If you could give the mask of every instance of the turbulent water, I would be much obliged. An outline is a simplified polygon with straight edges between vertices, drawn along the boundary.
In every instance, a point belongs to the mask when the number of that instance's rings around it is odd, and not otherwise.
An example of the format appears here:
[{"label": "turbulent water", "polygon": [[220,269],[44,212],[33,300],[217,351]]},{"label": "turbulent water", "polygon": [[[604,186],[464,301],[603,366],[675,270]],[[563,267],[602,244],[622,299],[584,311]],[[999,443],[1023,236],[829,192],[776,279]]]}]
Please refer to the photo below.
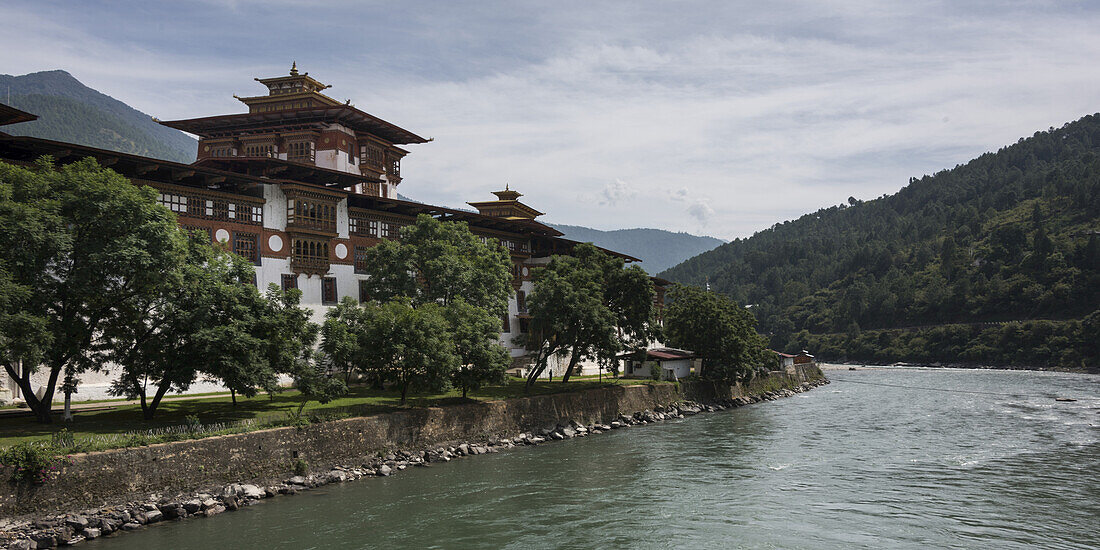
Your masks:
[{"label": "turbulent water", "polygon": [[[357,548],[813,548],[1100,548],[1100,376],[1028,372],[901,369],[827,371],[833,383],[789,399],[588,437],[408,470],[397,476],[330,486],[289,498],[272,499],[232,514],[162,525],[85,545],[93,549],[206,548],[352,549]],[[1077,402],[1055,402],[1058,396],[1076,398]]]}]

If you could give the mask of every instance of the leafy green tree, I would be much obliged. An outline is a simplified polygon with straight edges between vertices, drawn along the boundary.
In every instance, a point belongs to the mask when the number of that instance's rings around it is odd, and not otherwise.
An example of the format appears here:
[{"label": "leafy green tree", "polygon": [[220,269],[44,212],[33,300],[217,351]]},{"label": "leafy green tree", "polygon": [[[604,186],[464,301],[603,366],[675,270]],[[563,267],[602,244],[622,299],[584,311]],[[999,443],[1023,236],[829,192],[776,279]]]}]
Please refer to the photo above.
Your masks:
[{"label": "leafy green tree", "polygon": [[319,326],[310,321],[311,314],[309,310],[299,306],[301,291],[297,289],[280,290],[275,284],[270,284],[257,314],[253,334],[262,343],[260,350],[266,369],[245,369],[241,363],[227,364],[228,369],[214,374],[234,392],[250,397],[256,395],[261,389],[269,393],[276,391],[279,374],[285,374],[296,378],[307,375],[316,367],[312,360],[313,348],[319,334]]},{"label": "leafy green tree", "polygon": [[587,359],[609,362],[627,345],[644,346],[649,339],[654,316],[652,283],[640,268],[623,269],[623,261],[605,254],[590,244],[579,244],[569,256],[555,256],[550,263],[537,273],[535,288],[527,300],[532,317],[528,341],[534,343],[536,354],[534,366],[528,375],[527,388],[531,387],[548,366],[549,359],[554,356],[569,356],[569,362],[561,381],[568,382],[578,363]]},{"label": "leafy green tree", "polygon": [[510,362],[509,352],[499,343],[500,325],[500,318],[479,307],[467,303],[459,297],[441,310],[448,324],[455,354],[459,359],[459,366],[452,376],[453,385],[462,389],[462,396],[465,398],[469,389],[479,389],[482,385],[504,382],[505,370]]},{"label": "leafy green tree", "polygon": [[162,399],[170,390],[185,391],[201,373],[213,377],[235,370],[248,371],[266,371],[260,350],[263,344],[254,334],[255,316],[260,310],[263,299],[254,286],[248,284],[254,273],[252,266],[239,256],[211,245],[206,237],[196,235],[188,239],[185,259],[176,269],[162,274],[162,283],[157,292],[143,295],[122,305],[125,314],[117,316],[105,325],[107,357],[123,369],[111,389],[112,394],[139,399],[145,419],[152,419]]},{"label": "leafy green tree", "polygon": [[[173,214],[156,203],[154,190],[137,186],[113,171],[99,167],[92,158],[56,168],[47,158],[27,169],[0,163],[0,245],[6,251],[0,262],[0,287],[7,295],[0,299],[16,308],[5,312],[1,323],[13,330],[0,339],[0,359],[40,422],[51,422],[52,401],[62,372],[75,377],[85,370],[98,368],[105,353],[102,339],[106,325],[135,310],[131,303],[159,290],[163,274],[175,268],[180,261],[182,249]],[[41,400],[35,395],[29,375],[40,368],[49,373]]]},{"label": "leafy green tree", "polygon": [[325,320],[321,327],[321,342],[319,347],[326,355],[331,364],[333,369],[342,373],[345,384],[349,382],[352,374],[356,369],[355,361],[359,352],[359,336],[363,329],[363,312],[356,300],[346,296],[337,306],[329,309],[325,316]]},{"label": "leafy green tree", "polygon": [[470,231],[466,222],[442,222],[422,213],[415,224],[402,229],[401,239],[396,241],[387,240],[369,249],[366,258],[367,290],[373,299],[382,303],[401,297],[409,298],[414,306],[426,303],[449,304],[459,296],[468,303],[496,315],[504,313],[511,290],[511,263],[508,253],[503,247],[490,243],[484,243]]},{"label": "leafy green tree", "polygon": [[765,365],[767,352],[765,339],[755,331],[755,320],[750,313],[725,296],[694,287],[676,284],[667,295],[670,301],[664,312],[665,333],[668,345],[693,351],[703,359],[703,378],[733,383],[750,377],[755,370]]},{"label": "leafy green tree", "polygon": [[300,398],[299,406],[293,417],[300,419],[303,410],[309,400],[315,400],[322,404],[326,404],[343,395],[347,392],[347,386],[343,379],[333,376],[329,370],[330,366],[327,355],[322,351],[315,354],[314,361],[310,364],[306,365],[294,374],[294,383],[299,392]]},{"label": "leafy green tree", "polygon": [[396,299],[379,305],[374,302],[364,305],[364,328],[359,348],[361,364],[370,365],[385,375],[387,379],[400,389],[402,406],[406,403],[409,391],[441,391],[449,387],[454,373],[458,369],[460,360],[455,354],[453,341],[449,325],[439,304],[427,303],[415,308],[405,300]]},{"label": "leafy green tree", "polygon": [[[443,316],[449,324],[448,334],[455,336],[451,342],[462,366],[455,373],[455,383],[462,388],[464,397],[468,389],[501,380],[508,361],[507,352],[499,344],[500,316],[506,312],[508,298],[511,293],[511,261],[507,251],[496,242],[484,242],[472,233],[464,222],[443,222],[422,214],[415,224],[403,229],[400,241],[385,241],[369,250],[367,259],[368,291],[376,301],[386,302],[398,299],[408,300],[411,306],[418,308],[428,304],[442,306]],[[334,360],[340,361],[340,354],[334,354]],[[341,328],[333,326],[334,335]]]}]

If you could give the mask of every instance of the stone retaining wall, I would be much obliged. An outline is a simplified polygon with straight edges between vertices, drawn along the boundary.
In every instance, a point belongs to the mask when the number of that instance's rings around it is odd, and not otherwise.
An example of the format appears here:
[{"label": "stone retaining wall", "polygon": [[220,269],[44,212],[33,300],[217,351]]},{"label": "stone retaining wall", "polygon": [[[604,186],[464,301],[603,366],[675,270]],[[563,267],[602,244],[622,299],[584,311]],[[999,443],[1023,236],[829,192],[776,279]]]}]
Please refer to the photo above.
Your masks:
[{"label": "stone retaining wall", "polygon": [[116,502],[147,498],[150,493],[164,494],[193,491],[236,481],[265,482],[288,477],[297,459],[305,460],[313,470],[372,456],[382,449],[418,448],[555,426],[573,420],[586,423],[609,422],[619,416],[671,404],[683,398],[675,384],[656,385],[620,386],[508,400],[419,409],[308,425],[301,428],[290,427],[147,446],[73,455],[74,463],[66,466],[57,478],[41,486],[4,483],[5,492],[0,495],[0,519],[30,514],[42,515],[104,506]]},{"label": "stone retaining wall", "polygon": [[816,365],[810,364],[790,365],[785,371],[773,371],[766,377],[758,378],[744,386],[740,383],[732,385],[700,380],[685,381],[681,383],[683,398],[704,403],[727,400],[750,396],[752,394],[761,393],[760,388],[774,383],[796,385],[808,382],[813,382],[824,378],[824,374]]}]

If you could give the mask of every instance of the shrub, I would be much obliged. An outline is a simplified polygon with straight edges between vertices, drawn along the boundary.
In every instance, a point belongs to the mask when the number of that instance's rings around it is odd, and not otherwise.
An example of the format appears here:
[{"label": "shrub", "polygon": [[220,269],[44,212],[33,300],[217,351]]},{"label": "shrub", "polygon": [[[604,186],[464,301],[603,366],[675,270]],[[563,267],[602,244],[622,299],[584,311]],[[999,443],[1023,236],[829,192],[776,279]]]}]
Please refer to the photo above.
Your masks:
[{"label": "shrub", "polygon": [[46,444],[34,442],[24,442],[0,451],[0,465],[14,469],[9,479],[14,482],[22,482],[26,481],[36,484],[40,484],[56,477],[60,472],[61,465],[67,460],[71,462],[71,457],[65,457],[59,456],[60,448],[54,444]]},{"label": "shrub", "polygon": [[309,467],[308,463],[304,460],[299,458],[294,462],[293,466],[293,470],[294,474],[300,476],[304,476],[308,475],[309,471]]}]

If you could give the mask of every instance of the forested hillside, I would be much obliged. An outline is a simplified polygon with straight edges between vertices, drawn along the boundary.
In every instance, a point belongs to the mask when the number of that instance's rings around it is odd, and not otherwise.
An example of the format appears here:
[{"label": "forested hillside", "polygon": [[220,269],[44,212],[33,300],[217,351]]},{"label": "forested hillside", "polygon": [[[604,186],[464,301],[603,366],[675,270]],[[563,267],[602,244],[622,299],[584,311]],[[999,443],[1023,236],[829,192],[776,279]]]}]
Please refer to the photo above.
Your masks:
[{"label": "forested hillside", "polygon": [[0,75],[0,101],[38,116],[38,120],[4,127],[4,131],[10,134],[44,138],[186,163],[194,162],[198,143],[180,131],[157,124],[150,116],[84,85],[66,71],[56,70],[28,74],[20,76]]},{"label": "forested hillside", "polygon": [[873,361],[963,362],[998,365],[1097,369],[1100,352],[1100,115],[1095,115],[1043,132],[949,170],[915,180],[894,195],[827,208],[720,247],[662,273],[674,281],[700,285],[708,281],[712,288],[750,306],[775,349],[810,349],[825,358]]},{"label": "forested hillside", "polygon": [[549,224],[563,233],[566,238],[583,242],[590,242],[601,247],[628,254],[643,260],[639,265],[653,275],[692,257],[721,245],[725,242],[714,237],[693,235],[686,233],[647,228],[639,228],[605,231],[578,226]]}]

